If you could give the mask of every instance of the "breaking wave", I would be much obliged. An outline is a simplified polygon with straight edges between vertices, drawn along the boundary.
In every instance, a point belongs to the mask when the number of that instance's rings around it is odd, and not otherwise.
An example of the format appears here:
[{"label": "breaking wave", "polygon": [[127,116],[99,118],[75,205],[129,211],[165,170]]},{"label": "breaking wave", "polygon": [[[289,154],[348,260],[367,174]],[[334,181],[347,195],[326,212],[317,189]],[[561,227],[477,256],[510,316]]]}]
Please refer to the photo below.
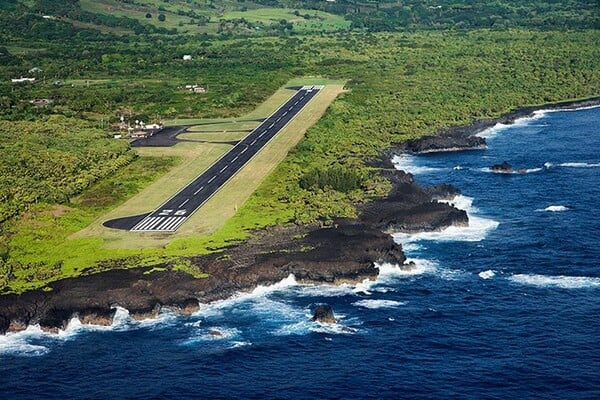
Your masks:
[{"label": "breaking wave", "polygon": [[481,172],[490,173],[501,174],[514,175],[518,175],[534,173],[539,172],[544,170],[545,169],[541,167],[531,168],[521,168],[510,171],[495,171],[488,167],[485,167],[477,169]]},{"label": "breaking wave", "polygon": [[498,123],[491,127],[483,130],[476,134],[475,136],[481,137],[487,139],[493,138],[495,136],[499,133],[509,128],[531,125],[532,122],[541,118],[545,116],[546,112],[544,110],[534,111],[533,115],[516,119],[516,120],[509,124]]},{"label": "breaking wave", "polygon": [[552,205],[542,209],[537,209],[534,211],[541,212],[545,212],[543,211],[550,212],[562,212],[570,210],[570,207],[562,205]]},{"label": "breaking wave", "polygon": [[401,155],[397,155],[392,158],[392,162],[397,170],[401,170],[414,175],[441,171],[447,168],[442,168],[423,166],[416,165],[415,161],[415,157],[407,154],[403,154]]},{"label": "breaking wave", "polygon": [[353,303],[353,305],[365,308],[372,309],[391,308],[395,308],[406,304],[406,302],[397,301],[391,300],[365,299]]},{"label": "breaking wave", "polygon": [[513,282],[521,284],[539,287],[559,288],[568,289],[572,289],[593,288],[600,287],[600,278],[577,276],[552,276],[533,274],[516,274],[509,278]]},{"label": "breaking wave", "polygon": [[439,231],[412,233],[395,233],[392,235],[396,241],[403,245],[412,243],[423,240],[442,241],[482,241],[490,231],[496,229],[500,223],[496,221],[474,215],[478,210],[472,205],[473,199],[467,196],[459,195],[453,199],[443,201],[455,206],[455,207],[466,211],[469,219],[469,223],[467,227],[459,226],[451,226]]},{"label": "breaking wave", "polygon": [[496,275],[495,271],[491,270],[487,270],[479,273],[478,276],[482,279],[487,280],[492,278]]}]

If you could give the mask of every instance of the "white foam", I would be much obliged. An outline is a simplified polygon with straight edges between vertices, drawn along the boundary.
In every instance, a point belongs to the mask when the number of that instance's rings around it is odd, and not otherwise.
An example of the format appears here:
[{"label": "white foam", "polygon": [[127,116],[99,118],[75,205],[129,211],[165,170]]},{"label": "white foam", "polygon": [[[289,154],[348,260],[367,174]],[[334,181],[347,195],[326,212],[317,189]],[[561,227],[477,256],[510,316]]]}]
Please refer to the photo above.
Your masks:
[{"label": "white foam", "polygon": [[494,127],[487,128],[477,133],[475,136],[482,137],[482,138],[489,139],[495,136],[502,131],[510,127],[512,125],[506,124],[498,123],[493,126]]},{"label": "white foam", "polygon": [[447,200],[448,199],[438,200],[441,202],[449,204],[459,209],[464,210],[468,212],[474,212],[478,211],[473,205],[473,199],[474,198],[462,195],[456,195],[453,199]]},{"label": "white foam", "polygon": [[298,284],[293,274],[290,274],[289,276],[281,281],[271,285],[259,285],[251,292],[240,292],[229,298],[208,303],[199,303],[199,310],[192,315],[197,316],[202,316],[207,317],[221,315],[224,309],[230,308],[233,305],[246,302],[251,302],[268,301],[264,298],[270,294],[280,291],[303,286]]},{"label": "white foam", "polygon": [[480,278],[485,280],[493,278],[496,274],[495,275],[495,271],[491,270],[487,270],[479,273],[478,275]]},{"label": "white foam", "polygon": [[532,122],[541,118],[545,116],[545,110],[534,111],[533,115],[519,118],[509,124],[498,123],[491,127],[483,130],[475,135],[476,136],[488,139],[492,138],[501,132],[507,129],[514,127],[524,126],[531,125]]},{"label": "white foam", "polygon": [[404,171],[415,175],[445,170],[445,168],[439,168],[424,166],[418,166],[416,160],[418,159],[414,156],[406,154],[397,155],[392,158],[392,162],[396,169]]},{"label": "white foam", "polygon": [[569,162],[565,163],[562,163],[558,165],[564,167],[577,168],[593,168],[600,167],[600,163],[595,163],[575,162]]},{"label": "white foam", "polygon": [[484,240],[489,231],[496,229],[500,222],[489,219],[469,215],[469,223],[467,227],[457,226],[451,226],[439,231],[412,233],[396,233],[392,234],[395,241],[402,244],[403,246],[407,243],[424,240],[445,242],[450,241],[465,241],[472,242]]},{"label": "white foam", "polygon": [[0,335],[0,355],[35,356],[39,356],[47,354],[50,350],[49,348],[43,345],[30,343],[33,341],[42,339],[48,335],[47,333],[42,331],[38,325],[30,325],[26,330],[19,332],[10,332],[5,335]]},{"label": "white foam", "polygon": [[478,212],[477,208],[473,206],[473,198],[463,195],[459,195],[450,200],[441,200],[441,202],[445,202],[454,206],[467,212],[469,221],[468,226],[451,226],[439,231],[412,233],[403,233],[399,232],[391,235],[397,243],[401,243],[403,247],[407,246],[411,246],[416,242],[425,240],[436,241],[482,241],[490,231],[498,228],[499,222],[489,219],[473,215],[473,213]]},{"label": "white foam", "polygon": [[[204,329],[197,332],[182,343],[185,345],[194,345],[200,343],[212,342],[217,341],[228,341],[233,338],[237,338],[240,334],[239,330],[235,328],[215,327]],[[243,342],[235,341],[232,343],[241,343]]]},{"label": "white foam", "polygon": [[255,288],[251,293],[252,296],[264,296],[271,293],[289,288],[290,287],[298,285],[294,275],[290,274],[288,277],[277,283],[270,285],[262,286],[260,285]]},{"label": "white foam", "polygon": [[552,205],[542,209],[537,209],[534,211],[541,212],[545,211],[548,212],[561,212],[568,211],[570,208],[566,206],[560,205]]},{"label": "white foam", "polygon": [[409,276],[413,276],[431,273],[435,272],[437,269],[437,265],[435,262],[428,260],[413,258],[406,259],[407,264],[401,266],[397,264],[384,263],[374,265],[379,269],[378,282],[384,283],[399,278],[404,278]]},{"label": "white foam", "polygon": [[552,276],[532,274],[516,274],[509,278],[512,282],[539,287],[555,287],[567,289],[572,289],[593,288],[600,287],[600,278],[575,276]]},{"label": "white foam", "polygon": [[300,321],[293,323],[284,325],[273,332],[272,333],[277,336],[304,335],[311,333],[340,334],[354,334],[358,332],[358,328],[340,323],[339,321],[343,319],[343,316],[336,314],[337,323],[322,323],[310,321],[310,315],[308,315]]},{"label": "white foam", "polygon": [[393,308],[395,308],[406,304],[406,302],[403,302],[391,300],[387,300],[379,299],[381,300],[373,299],[364,299],[366,300],[361,300],[353,303],[353,305],[370,309]]},{"label": "white foam", "polygon": [[[479,171],[487,173],[503,174],[514,175],[519,175],[539,172],[543,170],[544,169],[543,167],[529,168],[520,168],[509,171],[497,170],[492,170],[492,169],[488,167],[478,168]],[[546,163],[545,162],[544,167],[549,168],[545,165],[549,163]]]}]

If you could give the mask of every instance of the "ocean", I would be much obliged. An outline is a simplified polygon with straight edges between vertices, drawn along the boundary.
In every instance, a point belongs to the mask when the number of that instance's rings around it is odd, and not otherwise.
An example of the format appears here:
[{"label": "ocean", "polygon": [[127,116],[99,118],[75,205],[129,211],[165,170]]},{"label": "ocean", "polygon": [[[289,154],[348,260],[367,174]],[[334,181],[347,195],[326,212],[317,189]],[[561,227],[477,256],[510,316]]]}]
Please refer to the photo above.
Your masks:
[{"label": "ocean", "polygon": [[[166,312],[151,320],[133,322],[126,309],[118,309],[112,327],[87,326],[74,319],[60,334],[47,334],[32,326],[23,332],[0,336],[0,399],[160,399],[167,398],[240,399],[600,399],[600,147],[600,107],[568,111],[539,112],[510,126],[499,125],[480,133],[488,139],[488,150],[395,157],[394,164],[410,172],[423,185],[451,183],[463,192],[451,202],[469,213],[470,226],[429,233],[394,236],[417,267],[407,272],[394,265],[381,265],[378,281],[334,287],[297,285],[292,275],[279,284],[204,306],[192,316],[181,316]],[[322,303],[331,304],[339,323],[323,326],[309,321],[313,306]],[[524,173],[503,174],[491,173],[490,166],[506,161]]]}]

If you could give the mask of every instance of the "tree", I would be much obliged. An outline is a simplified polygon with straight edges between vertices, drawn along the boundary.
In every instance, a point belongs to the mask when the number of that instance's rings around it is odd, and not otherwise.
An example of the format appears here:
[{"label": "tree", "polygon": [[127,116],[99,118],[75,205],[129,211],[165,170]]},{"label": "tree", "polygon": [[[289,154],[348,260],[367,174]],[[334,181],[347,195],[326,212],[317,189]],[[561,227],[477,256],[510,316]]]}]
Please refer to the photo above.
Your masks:
[{"label": "tree", "polygon": [[166,16],[165,15],[161,13],[160,15],[159,13],[158,19],[159,21],[164,22],[166,20]]},{"label": "tree", "polygon": [[152,18],[152,14],[150,13],[146,13],[145,18]]}]

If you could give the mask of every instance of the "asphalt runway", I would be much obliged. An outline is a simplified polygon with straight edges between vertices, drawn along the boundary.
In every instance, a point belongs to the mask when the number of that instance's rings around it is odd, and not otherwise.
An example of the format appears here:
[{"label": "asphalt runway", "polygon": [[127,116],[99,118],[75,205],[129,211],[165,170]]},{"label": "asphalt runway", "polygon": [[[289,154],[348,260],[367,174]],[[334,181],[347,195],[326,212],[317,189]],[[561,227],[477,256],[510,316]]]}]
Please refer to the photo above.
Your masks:
[{"label": "asphalt runway", "polygon": [[280,131],[284,126],[288,124],[301,109],[321,90],[323,86],[306,86],[299,89],[296,94],[229,151],[205,171],[158,208],[149,214],[109,221],[103,225],[133,231],[162,232],[172,232],[176,230],[200,207],[207,201]]}]

